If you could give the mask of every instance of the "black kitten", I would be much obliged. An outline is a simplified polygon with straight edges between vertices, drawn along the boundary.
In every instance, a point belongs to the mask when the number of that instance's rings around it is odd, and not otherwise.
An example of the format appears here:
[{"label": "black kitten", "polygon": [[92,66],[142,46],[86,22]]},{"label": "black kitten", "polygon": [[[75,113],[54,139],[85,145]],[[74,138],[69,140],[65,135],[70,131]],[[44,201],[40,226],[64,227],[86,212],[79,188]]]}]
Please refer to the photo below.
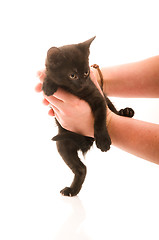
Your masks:
[{"label": "black kitten", "polygon": [[53,47],[48,50],[46,62],[46,77],[44,81],[42,89],[47,96],[53,95],[57,91],[58,87],[62,88],[67,91],[86,101],[90,105],[92,112],[94,116],[94,138],[88,137],[68,131],[61,126],[56,119],[59,131],[57,136],[56,136],[51,140],[57,141],[57,147],[58,151],[67,165],[68,165],[75,175],[74,179],[70,187],[67,187],[60,191],[64,196],[74,196],[78,194],[81,188],[85,178],[86,174],[86,166],[83,164],[78,156],[78,150],[81,150],[84,155],[88,150],[89,150],[95,140],[95,142],[97,147],[103,152],[109,150],[111,144],[111,140],[106,127],[106,104],[114,112],[119,115],[130,117],[134,116],[134,112],[131,108],[127,108],[118,112],[109,99],[105,95],[105,99],[91,80],[89,74],[90,74],[89,63],[89,48],[91,44],[95,37],[82,43],[64,46],[59,48]]}]

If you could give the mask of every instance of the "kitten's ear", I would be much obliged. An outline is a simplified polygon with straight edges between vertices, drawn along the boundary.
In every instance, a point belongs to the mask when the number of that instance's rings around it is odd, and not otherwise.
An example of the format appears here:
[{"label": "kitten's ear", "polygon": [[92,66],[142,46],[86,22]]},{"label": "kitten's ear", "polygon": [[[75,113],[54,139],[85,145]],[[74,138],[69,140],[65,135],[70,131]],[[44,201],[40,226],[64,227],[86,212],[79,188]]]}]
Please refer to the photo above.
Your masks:
[{"label": "kitten's ear", "polygon": [[95,35],[94,37],[86,41],[79,44],[78,45],[79,48],[83,50],[88,51],[89,54],[89,49],[92,42],[96,37]]},{"label": "kitten's ear", "polygon": [[56,66],[60,64],[63,57],[63,55],[60,49],[56,47],[53,47],[49,49],[47,53],[47,59],[48,61],[51,65],[56,67]]},{"label": "kitten's ear", "polygon": [[95,35],[94,37],[82,43],[81,44],[88,48],[89,48],[91,44],[96,37]]}]

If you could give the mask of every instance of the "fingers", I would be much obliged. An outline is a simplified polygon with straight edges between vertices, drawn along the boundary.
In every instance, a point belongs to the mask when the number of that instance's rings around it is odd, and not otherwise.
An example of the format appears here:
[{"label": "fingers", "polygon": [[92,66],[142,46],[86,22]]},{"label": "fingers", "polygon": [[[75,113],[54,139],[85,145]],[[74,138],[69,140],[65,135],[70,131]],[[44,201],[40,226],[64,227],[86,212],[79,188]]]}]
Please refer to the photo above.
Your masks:
[{"label": "fingers", "polygon": [[77,102],[78,98],[76,96],[71,94],[72,93],[67,92],[64,90],[60,88],[54,93],[54,95],[53,96],[59,100],[61,100],[63,102],[67,103],[71,103],[73,100],[74,104],[76,100]]},{"label": "fingers", "polygon": [[[52,105],[53,108],[50,108],[49,112],[48,110],[48,115],[51,116],[55,116],[56,112],[58,114],[59,111],[57,107],[61,108],[59,107],[61,107],[60,103],[62,102],[60,101],[54,97],[53,96],[47,97],[49,96],[44,95],[44,97],[43,101],[42,101],[45,106],[48,106],[49,104]],[[37,72],[37,77],[40,79],[40,83],[37,84],[35,88],[35,91],[38,92],[42,92],[42,84],[46,75],[45,73],[45,69],[43,70],[41,70]],[[58,95],[62,94],[60,93],[56,94]]]},{"label": "fingers", "polygon": [[55,114],[52,108],[48,111],[48,115],[51,116],[55,116]]},{"label": "fingers", "polygon": [[48,115],[51,116],[55,116],[56,113],[56,116],[59,112],[59,111],[54,105],[53,107],[53,103],[52,105],[45,97],[43,100],[44,101],[42,101],[45,106],[49,106],[50,104],[50,110],[48,111]]},{"label": "fingers", "polygon": [[63,107],[63,104],[64,102],[60,100],[53,96],[49,96],[49,97],[44,95],[44,96],[46,100],[47,101],[43,100],[46,106],[47,104],[48,106],[47,102],[53,106],[53,108],[56,108],[56,110],[61,111],[62,111]]},{"label": "fingers", "polygon": [[37,92],[41,92],[42,90],[42,84],[46,75],[45,73],[45,69],[43,70],[41,70],[37,72],[37,76],[40,80],[41,83],[37,84],[35,88],[36,93]]},{"label": "fingers", "polygon": [[94,73],[92,69],[90,69],[90,77],[92,81],[96,84],[97,81],[96,80]]},{"label": "fingers", "polygon": [[43,102],[44,105],[48,106],[50,104],[49,101],[48,101],[44,98],[42,102]]},{"label": "fingers", "polygon": [[[64,102],[72,102],[75,98],[75,96],[73,96],[69,93],[65,91],[62,89],[58,89],[56,93],[54,93],[54,97],[55,97],[60,100]],[[35,86],[35,91],[37,92],[41,92],[42,90],[42,84],[46,75],[45,73],[45,69],[43,70],[41,70],[37,72],[37,75],[41,82],[42,83],[37,84],[36,88]]]},{"label": "fingers", "polygon": [[38,83],[35,88],[36,93],[37,92],[41,92],[42,90],[42,83]]},{"label": "fingers", "polygon": [[[35,88],[35,91],[38,92],[42,92],[42,84],[46,75],[45,73],[45,69],[44,69],[42,70],[41,70],[37,72],[37,76],[40,80],[40,83],[37,84]],[[48,110],[48,115],[51,116],[55,116],[55,111],[58,112],[57,108],[56,110],[52,108],[50,108],[49,112]],[[47,106],[51,103],[45,98],[44,97],[43,101],[42,101],[45,106]]]},{"label": "fingers", "polygon": [[43,70],[41,70],[37,72],[37,77],[39,77],[40,81],[43,82],[46,75],[45,73],[45,69]]},{"label": "fingers", "polygon": [[91,79],[94,83],[102,95],[103,95],[103,93],[100,87],[96,77],[95,76],[95,75],[92,69],[91,69],[90,73],[90,77]]}]

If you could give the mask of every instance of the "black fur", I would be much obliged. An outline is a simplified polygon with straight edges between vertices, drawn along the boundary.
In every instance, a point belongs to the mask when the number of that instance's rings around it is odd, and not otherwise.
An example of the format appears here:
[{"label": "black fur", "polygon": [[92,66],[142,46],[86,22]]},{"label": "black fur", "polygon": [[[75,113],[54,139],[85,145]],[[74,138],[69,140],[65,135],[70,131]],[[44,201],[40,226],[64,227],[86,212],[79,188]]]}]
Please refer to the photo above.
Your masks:
[{"label": "black fur", "polygon": [[105,100],[104,98],[91,80],[89,76],[89,49],[90,45],[94,38],[91,39],[79,44],[68,45],[59,48],[53,47],[48,50],[46,62],[46,77],[44,81],[42,89],[47,96],[49,96],[55,93],[59,87],[73,94],[89,103],[94,116],[94,138],[89,137],[74,133],[67,130],[63,128],[57,120],[56,121],[59,130],[57,135],[52,140],[56,141],[58,151],[65,162],[70,168],[75,175],[74,179],[70,187],[67,187],[60,191],[64,196],[74,196],[78,194],[81,188],[85,178],[86,174],[86,166],[83,164],[78,156],[78,150],[80,150],[85,154],[89,150],[95,140],[95,142],[97,147],[103,152],[109,150],[111,144],[111,140],[106,127],[106,105],[115,113],[119,115],[130,117],[134,116],[134,112],[131,108],[127,108],[118,112],[114,106],[109,99],[105,95]]}]

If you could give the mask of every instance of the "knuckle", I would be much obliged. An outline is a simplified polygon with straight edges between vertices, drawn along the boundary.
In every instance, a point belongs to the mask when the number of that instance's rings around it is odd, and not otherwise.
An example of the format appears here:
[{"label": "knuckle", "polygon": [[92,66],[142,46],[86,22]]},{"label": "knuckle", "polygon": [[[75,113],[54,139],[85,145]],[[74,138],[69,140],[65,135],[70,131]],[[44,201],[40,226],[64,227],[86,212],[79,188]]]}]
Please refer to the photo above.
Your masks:
[{"label": "knuckle", "polygon": [[73,105],[74,103],[74,106],[78,107],[80,104],[80,102],[83,101],[77,98],[75,99]]},{"label": "knuckle", "polygon": [[65,121],[62,119],[60,119],[60,124],[63,128],[67,128],[67,126],[66,121]]},{"label": "knuckle", "polygon": [[69,117],[70,115],[70,111],[68,109],[64,109],[61,113],[62,117],[65,118]]}]

